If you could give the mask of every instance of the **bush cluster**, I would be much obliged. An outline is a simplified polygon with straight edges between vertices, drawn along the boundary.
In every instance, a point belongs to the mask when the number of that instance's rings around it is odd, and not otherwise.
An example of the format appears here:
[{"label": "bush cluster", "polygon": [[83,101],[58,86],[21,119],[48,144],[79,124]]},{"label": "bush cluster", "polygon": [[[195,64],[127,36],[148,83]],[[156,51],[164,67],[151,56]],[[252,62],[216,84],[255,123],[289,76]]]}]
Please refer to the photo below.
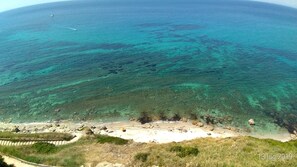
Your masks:
[{"label": "bush cluster", "polygon": [[184,157],[194,155],[192,156],[197,156],[199,152],[198,148],[192,147],[186,147],[178,146],[174,146],[170,148],[170,152],[176,152],[176,155],[182,158]]}]

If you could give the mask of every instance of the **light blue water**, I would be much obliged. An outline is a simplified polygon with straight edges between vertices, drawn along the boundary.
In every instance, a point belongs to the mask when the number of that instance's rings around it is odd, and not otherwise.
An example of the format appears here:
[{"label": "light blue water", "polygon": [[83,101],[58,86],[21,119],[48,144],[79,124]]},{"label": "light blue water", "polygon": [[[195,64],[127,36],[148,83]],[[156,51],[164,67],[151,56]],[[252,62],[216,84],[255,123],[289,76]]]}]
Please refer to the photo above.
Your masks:
[{"label": "light blue water", "polygon": [[219,123],[245,127],[249,118],[255,118],[259,127],[264,128],[275,124],[288,128],[290,132],[297,128],[297,10],[279,6],[253,2],[225,0],[217,1],[200,0],[196,1],[138,1],[134,0],[114,1],[102,1],[73,1],[34,6],[11,11],[0,14],[0,111],[2,120],[12,119],[14,121],[36,121],[58,119],[83,120],[119,120],[137,116],[143,111],[157,118],[162,112],[169,117],[177,113],[185,117],[195,114],[202,119],[207,115],[219,117]]}]

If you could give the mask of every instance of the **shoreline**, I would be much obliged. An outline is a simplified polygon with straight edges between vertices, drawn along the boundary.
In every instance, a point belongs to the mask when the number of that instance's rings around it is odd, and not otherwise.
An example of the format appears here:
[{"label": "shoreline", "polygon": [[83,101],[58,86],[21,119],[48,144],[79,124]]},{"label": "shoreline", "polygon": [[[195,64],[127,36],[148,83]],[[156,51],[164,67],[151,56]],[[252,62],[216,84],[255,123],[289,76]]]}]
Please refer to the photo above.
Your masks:
[{"label": "shoreline", "polygon": [[179,142],[201,138],[211,137],[212,138],[222,138],[242,136],[249,136],[261,139],[272,139],[284,142],[296,139],[297,135],[291,134],[284,128],[280,128],[277,133],[263,132],[259,131],[253,132],[245,132],[233,127],[223,127],[203,124],[203,123],[197,124],[193,121],[157,121],[144,124],[134,121],[103,122],[80,122],[78,123],[65,120],[65,121],[51,123],[47,122],[16,123],[6,123],[0,122],[0,131],[20,131],[17,133],[35,133],[58,132],[75,134],[74,133],[85,135],[84,129],[88,128],[95,134],[107,135],[132,140],[135,142],[150,143],[162,143]]}]

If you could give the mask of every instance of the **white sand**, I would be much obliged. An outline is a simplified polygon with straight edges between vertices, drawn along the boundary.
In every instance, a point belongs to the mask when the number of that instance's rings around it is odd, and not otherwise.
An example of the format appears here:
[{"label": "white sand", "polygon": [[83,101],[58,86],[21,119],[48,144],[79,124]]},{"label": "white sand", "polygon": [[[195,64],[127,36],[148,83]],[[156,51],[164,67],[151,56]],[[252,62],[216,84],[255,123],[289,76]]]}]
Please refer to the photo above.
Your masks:
[{"label": "white sand", "polygon": [[[212,137],[216,138],[233,137],[239,135],[234,132],[225,129],[219,128],[215,128],[212,132],[208,126],[201,128],[191,124],[190,122],[164,122],[158,121],[160,122],[155,122],[148,124],[142,125],[136,122],[121,122],[105,124],[108,129],[113,131],[112,133],[104,132],[101,134],[106,134],[111,136],[120,137],[126,139],[131,139],[136,142],[150,142],[161,143],[178,142],[187,140],[191,140],[197,138]],[[122,128],[126,129],[126,133],[122,131]]]},{"label": "white sand", "polygon": [[[31,133],[50,132],[54,131],[57,132],[73,133],[80,137],[76,138],[78,140],[84,132],[79,131],[80,127],[93,127],[92,131],[96,134],[104,134],[133,140],[136,142],[150,142],[161,143],[178,142],[187,140],[191,140],[197,138],[202,138],[207,137],[220,138],[240,136],[251,136],[259,138],[267,138],[282,141],[288,141],[292,139],[291,136],[286,129],[280,128],[276,131],[272,132],[259,131],[254,131],[250,133],[245,132],[241,131],[231,130],[225,128],[219,127],[214,127],[214,130],[210,130],[212,126],[206,125],[202,127],[199,127],[195,125],[192,125],[191,121],[187,122],[177,121],[178,122],[159,121],[146,124],[143,125],[138,122],[129,121],[125,122],[113,122],[109,123],[91,122],[74,123],[64,121],[66,122],[59,123],[59,127],[54,123],[38,123],[20,124],[0,123],[0,130],[9,130],[16,126],[21,130],[25,127],[27,133]],[[107,130],[101,130],[99,129],[104,126],[107,126]],[[124,132],[121,130],[123,129],[127,130]],[[38,131],[34,130],[38,128]]]}]

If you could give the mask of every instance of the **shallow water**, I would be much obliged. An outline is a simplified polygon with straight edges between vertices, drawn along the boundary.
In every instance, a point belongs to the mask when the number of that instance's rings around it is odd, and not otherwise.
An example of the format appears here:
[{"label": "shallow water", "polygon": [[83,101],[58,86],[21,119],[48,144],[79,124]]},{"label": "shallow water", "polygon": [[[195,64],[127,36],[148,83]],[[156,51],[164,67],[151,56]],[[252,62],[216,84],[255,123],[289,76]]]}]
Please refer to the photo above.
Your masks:
[{"label": "shallow water", "polygon": [[177,113],[185,117],[195,114],[202,117],[208,114],[221,118],[220,123],[238,126],[246,126],[248,118],[254,118],[258,126],[265,130],[276,125],[286,127],[291,131],[297,127],[297,10],[289,8],[255,2],[245,2],[225,0],[217,1],[135,1],[130,0],[114,1],[89,1],[61,2],[18,9],[0,14],[0,118],[4,121],[10,119],[16,122],[64,119],[79,120],[121,120],[136,116],[143,111],[156,116],[164,114],[169,117]]}]

